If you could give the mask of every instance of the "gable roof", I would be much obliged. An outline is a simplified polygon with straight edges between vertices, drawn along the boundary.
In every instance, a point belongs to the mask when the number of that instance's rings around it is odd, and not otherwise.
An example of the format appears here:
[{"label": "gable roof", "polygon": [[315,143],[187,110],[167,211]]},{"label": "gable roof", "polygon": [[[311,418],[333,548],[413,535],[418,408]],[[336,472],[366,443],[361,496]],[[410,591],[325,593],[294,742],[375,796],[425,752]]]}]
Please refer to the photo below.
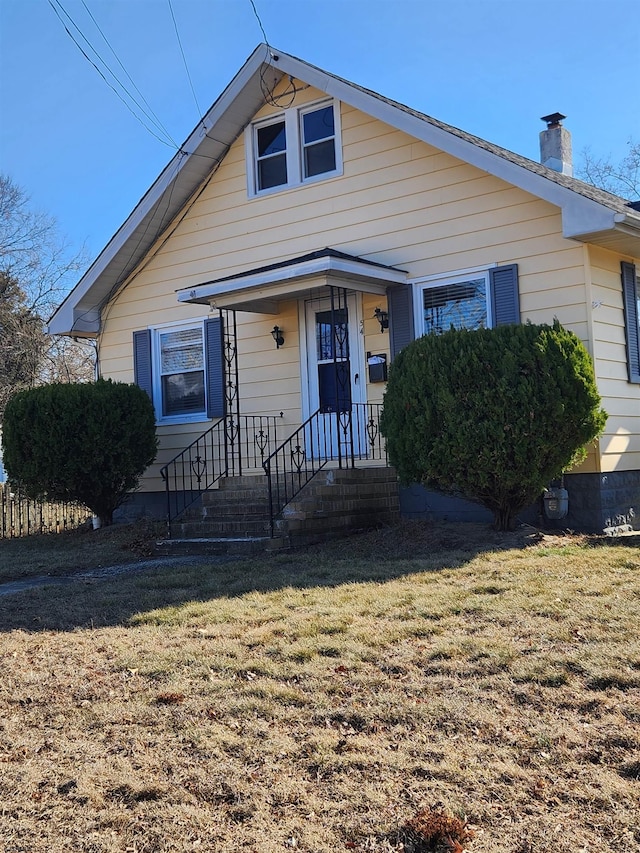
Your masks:
[{"label": "gable roof", "polygon": [[272,90],[284,75],[290,75],[352,106],[449,154],[561,208],[564,236],[600,245],[633,257],[640,256],[640,213],[627,201],[465,132],[287,54],[276,51],[263,44],[257,47],[113,237],[51,318],[49,328],[50,333],[92,337],[99,332],[100,307],[115,294],[162,236],[162,246],[177,226],[176,218],[182,210],[185,214],[202,190],[205,180],[222,160],[230,147],[265,102],[265,86]]}]

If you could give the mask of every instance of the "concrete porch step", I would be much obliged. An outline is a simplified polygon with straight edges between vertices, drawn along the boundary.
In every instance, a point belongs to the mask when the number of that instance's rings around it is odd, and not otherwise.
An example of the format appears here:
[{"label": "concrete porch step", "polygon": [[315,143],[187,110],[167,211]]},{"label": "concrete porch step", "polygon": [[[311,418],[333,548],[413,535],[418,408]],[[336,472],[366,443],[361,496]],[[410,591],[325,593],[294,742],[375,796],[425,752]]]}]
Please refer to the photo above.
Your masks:
[{"label": "concrete porch step", "polygon": [[156,552],[165,556],[171,556],[210,555],[249,556],[261,553],[276,551],[288,547],[288,541],[283,537],[257,536],[253,537],[208,537],[165,539],[156,542]]},{"label": "concrete porch step", "polygon": [[256,536],[263,536],[269,533],[269,521],[268,514],[264,513],[260,517],[236,519],[208,517],[199,519],[193,519],[182,522],[174,522],[172,529],[175,536],[185,538],[202,536],[211,537],[226,537],[237,536],[241,537]]},{"label": "concrete porch step", "polygon": [[[275,522],[276,539],[270,538],[268,483],[264,476],[247,475],[222,480],[218,488],[203,495],[200,503],[172,524],[172,539],[160,544],[163,553],[219,553],[250,554],[285,546],[274,543],[302,543],[345,533],[350,529],[361,529],[392,521],[398,516],[399,507],[397,479],[394,470],[387,468],[340,469],[327,467],[321,470],[284,509]],[[276,504],[298,486],[294,477],[278,477],[274,494]]]}]

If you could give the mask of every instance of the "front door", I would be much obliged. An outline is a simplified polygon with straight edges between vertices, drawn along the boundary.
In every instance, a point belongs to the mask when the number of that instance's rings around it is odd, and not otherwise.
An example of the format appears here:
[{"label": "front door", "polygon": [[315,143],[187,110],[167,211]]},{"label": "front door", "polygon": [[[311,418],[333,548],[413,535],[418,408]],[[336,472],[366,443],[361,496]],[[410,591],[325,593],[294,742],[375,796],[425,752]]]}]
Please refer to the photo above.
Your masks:
[{"label": "front door", "polygon": [[[316,458],[347,459],[360,452],[358,437],[360,433],[357,422],[359,406],[353,404],[364,402],[365,380],[362,370],[362,360],[356,294],[347,295],[341,290],[332,298],[310,300],[305,304],[307,395],[308,404],[305,419],[319,410],[317,425],[313,425],[306,440]],[[311,433],[315,428],[317,436]]]}]

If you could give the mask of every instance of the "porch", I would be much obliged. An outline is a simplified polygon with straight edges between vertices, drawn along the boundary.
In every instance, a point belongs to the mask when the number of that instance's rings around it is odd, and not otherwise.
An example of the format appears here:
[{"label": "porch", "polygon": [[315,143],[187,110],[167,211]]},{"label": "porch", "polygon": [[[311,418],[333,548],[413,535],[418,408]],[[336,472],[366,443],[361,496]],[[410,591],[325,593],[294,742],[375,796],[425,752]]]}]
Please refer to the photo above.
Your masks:
[{"label": "porch", "polygon": [[[208,320],[207,375],[207,401],[214,400],[218,415],[209,428],[159,470],[166,492],[166,516],[169,540],[208,531],[207,536],[282,539],[312,535],[314,524],[325,533],[391,521],[398,513],[398,491],[394,472],[389,469],[379,423],[387,361],[390,353],[387,290],[406,281],[404,271],[328,249],[208,283],[178,293],[178,302],[208,305],[214,316]],[[279,400],[283,408],[279,415],[272,411]],[[379,483],[384,481],[386,491],[381,500]],[[280,357],[273,361],[274,345]]]},{"label": "porch", "polygon": [[328,415],[318,411],[282,440],[282,419],[277,416],[228,415],[221,419],[161,469],[166,499],[167,538],[159,546],[166,553],[189,551],[251,553],[347,532],[393,522],[399,515],[398,487],[394,470],[388,466],[384,442],[379,429],[380,404],[356,404]]}]

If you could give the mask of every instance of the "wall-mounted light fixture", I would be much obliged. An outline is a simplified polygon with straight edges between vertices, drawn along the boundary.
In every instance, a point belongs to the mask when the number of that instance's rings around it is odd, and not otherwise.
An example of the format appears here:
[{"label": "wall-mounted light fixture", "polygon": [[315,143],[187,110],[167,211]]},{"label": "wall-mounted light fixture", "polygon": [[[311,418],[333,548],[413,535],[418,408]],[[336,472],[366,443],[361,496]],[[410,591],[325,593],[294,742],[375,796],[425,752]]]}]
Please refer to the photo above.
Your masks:
[{"label": "wall-mounted light fixture", "polygon": [[383,310],[376,306],[374,313],[375,318],[379,321],[381,332],[389,328],[389,316],[387,311]]},{"label": "wall-mounted light fixture", "polygon": [[272,330],[271,334],[275,342],[278,349],[284,344],[284,338],[283,333],[279,326],[275,325]]}]

